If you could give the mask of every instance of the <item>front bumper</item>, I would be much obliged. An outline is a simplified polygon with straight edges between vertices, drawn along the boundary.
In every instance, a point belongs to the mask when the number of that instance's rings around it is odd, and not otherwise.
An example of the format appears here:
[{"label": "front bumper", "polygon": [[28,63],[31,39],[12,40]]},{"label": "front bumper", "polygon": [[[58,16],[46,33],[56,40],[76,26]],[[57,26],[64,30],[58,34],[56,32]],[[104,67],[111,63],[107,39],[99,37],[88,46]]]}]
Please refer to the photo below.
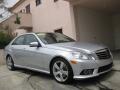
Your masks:
[{"label": "front bumper", "polygon": [[[111,71],[113,63],[112,59],[109,59],[105,60],[76,60],[79,62],[76,64],[71,64],[73,71],[74,76],[72,77],[75,79],[83,79],[92,78],[100,75],[108,72]],[[84,69],[85,71],[87,69],[93,69],[93,73],[88,75],[81,75],[81,73]],[[109,66],[108,68],[104,68],[108,66]]]}]

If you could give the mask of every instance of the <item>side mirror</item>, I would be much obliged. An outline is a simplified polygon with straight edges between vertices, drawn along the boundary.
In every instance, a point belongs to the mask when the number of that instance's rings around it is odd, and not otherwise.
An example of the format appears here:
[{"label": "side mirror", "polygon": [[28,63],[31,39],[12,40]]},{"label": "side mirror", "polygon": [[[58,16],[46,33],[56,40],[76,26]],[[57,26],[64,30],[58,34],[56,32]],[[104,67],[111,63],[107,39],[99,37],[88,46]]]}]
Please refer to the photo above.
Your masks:
[{"label": "side mirror", "polygon": [[28,45],[31,47],[40,47],[39,43],[37,42],[33,42]]}]

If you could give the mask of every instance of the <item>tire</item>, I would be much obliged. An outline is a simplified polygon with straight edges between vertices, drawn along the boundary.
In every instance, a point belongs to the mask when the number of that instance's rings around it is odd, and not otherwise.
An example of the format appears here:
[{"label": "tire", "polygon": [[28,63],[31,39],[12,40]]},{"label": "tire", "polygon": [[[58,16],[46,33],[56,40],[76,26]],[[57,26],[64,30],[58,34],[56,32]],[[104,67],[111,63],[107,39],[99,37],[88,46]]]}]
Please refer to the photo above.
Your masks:
[{"label": "tire", "polygon": [[12,71],[16,70],[15,69],[13,60],[11,56],[7,56],[6,61],[7,68]]},{"label": "tire", "polygon": [[72,69],[70,65],[66,60],[61,58],[59,58],[55,59],[52,63],[51,68],[51,72],[55,80],[60,83],[70,83],[73,79],[73,73]]}]

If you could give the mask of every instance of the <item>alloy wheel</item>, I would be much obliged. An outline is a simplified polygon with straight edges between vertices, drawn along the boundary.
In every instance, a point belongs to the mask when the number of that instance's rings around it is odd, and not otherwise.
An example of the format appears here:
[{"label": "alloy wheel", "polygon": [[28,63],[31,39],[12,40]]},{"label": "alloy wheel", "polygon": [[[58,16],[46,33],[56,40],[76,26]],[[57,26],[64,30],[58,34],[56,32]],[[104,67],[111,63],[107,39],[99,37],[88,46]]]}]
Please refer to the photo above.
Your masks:
[{"label": "alloy wheel", "polygon": [[60,61],[56,61],[53,66],[53,74],[56,80],[60,82],[65,82],[68,78],[68,68],[66,64],[64,62]]},{"label": "alloy wheel", "polygon": [[13,61],[11,57],[9,57],[11,56],[7,57],[7,61],[6,61],[8,69],[12,70],[13,68]]}]

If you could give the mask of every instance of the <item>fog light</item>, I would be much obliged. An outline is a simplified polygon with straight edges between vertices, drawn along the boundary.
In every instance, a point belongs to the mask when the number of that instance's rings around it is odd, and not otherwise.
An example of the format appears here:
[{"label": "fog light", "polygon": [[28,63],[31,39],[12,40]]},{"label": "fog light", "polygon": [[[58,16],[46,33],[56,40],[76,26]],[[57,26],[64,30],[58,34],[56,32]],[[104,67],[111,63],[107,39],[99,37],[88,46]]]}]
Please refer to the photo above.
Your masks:
[{"label": "fog light", "polygon": [[82,75],[92,75],[94,70],[95,69],[85,69],[79,74]]}]

